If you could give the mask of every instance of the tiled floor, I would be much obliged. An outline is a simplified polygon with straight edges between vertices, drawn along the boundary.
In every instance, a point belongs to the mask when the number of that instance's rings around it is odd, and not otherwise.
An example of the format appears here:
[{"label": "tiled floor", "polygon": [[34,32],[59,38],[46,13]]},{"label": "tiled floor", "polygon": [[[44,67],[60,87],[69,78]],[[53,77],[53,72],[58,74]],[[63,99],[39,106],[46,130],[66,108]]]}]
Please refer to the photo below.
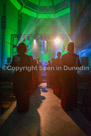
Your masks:
[{"label": "tiled floor", "polygon": [[4,124],[1,128],[0,132],[0,136],[91,136],[90,129],[91,131],[91,127],[89,123],[88,122],[78,110],[76,111],[69,112],[67,113],[62,110],[60,103],[60,99],[57,98],[53,93],[52,89],[48,88],[46,88],[46,84],[44,83],[40,85],[40,86],[36,91],[34,95],[31,97],[30,104],[30,109],[28,113],[26,114],[18,115],[16,111],[16,109],[13,111]]}]

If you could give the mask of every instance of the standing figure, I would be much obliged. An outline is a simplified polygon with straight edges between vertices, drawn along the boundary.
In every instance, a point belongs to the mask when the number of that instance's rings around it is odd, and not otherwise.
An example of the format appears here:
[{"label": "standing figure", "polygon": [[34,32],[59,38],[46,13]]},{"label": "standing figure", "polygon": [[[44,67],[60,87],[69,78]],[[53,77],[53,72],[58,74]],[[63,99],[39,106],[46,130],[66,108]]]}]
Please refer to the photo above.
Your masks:
[{"label": "standing figure", "polygon": [[57,58],[55,60],[55,64],[59,66],[60,66],[61,62],[62,62],[61,57],[61,52],[57,52]]},{"label": "standing figure", "polygon": [[50,69],[50,85],[53,87],[55,80],[55,69],[56,71],[55,66],[55,58],[51,58]]},{"label": "standing figure", "polygon": [[11,66],[14,67],[15,71],[14,72],[13,87],[15,96],[17,101],[17,109],[18,113],[23,113],[28,111],[29,109],[29,87],[32,80],[32,73],[31,71],[27,71],[29,70],[25,67],[31,67],[32,63],[31,65],[32,59],[31,61],[31,56],[29,56],[25,54],[27,51],[27,47],[24,43],[20,43],[17,48],[18,55],[16,55],[14,56],[12,61]]},{"label": "standing figure", "polygon": [[39,84],[39,73],[37,61],[35,58],[33,61],[33,66],[36,67],[36,70],[33,70],[33,84],[35,89],[36,91],[36,89]]},{"label": "standing figure", "polygon": [[57,52],[57,58],[55,60],[55,75],[54,80],[55,78],[53,85],[53,90],[54,94],[58,96],[60,99],[62,92],[62,65],[61,52]]},{"label": "standing figure", "polygon": [[74,68],[81,66],[79,59],[79,56],[78,55],[74,53],[74,42],[70,42],[68,45],[67,50],[68,50],[68,54],[67,52],[66,54],[62,56],[63,70],[64,71],[63,78],[63,83],[64,83],[63,87],[63,91],[62,95],[61,104],[64,110],[68,110],[67,111],[77,107],[77,102],[78,92],[77,75],[77,70]]},{"label": "standing figure", "polygon": [[40,58],[37,58],[37,61],[38,71],[39,83],[39,85],[42,81],[42,74],[41,76],[42,72],[41,74],[42,71],[40,70],[41,68],[39,67],[42,67],[42,63],[40,62]]},{"label": "standing figure", "polygon": [[51,67],[51,61],[48,61],[48,63],[46,67],[46,75],[47,85],[50,86],[51,80],[51,79],[50,72],[51,74],[50,69],[47,69]]}]

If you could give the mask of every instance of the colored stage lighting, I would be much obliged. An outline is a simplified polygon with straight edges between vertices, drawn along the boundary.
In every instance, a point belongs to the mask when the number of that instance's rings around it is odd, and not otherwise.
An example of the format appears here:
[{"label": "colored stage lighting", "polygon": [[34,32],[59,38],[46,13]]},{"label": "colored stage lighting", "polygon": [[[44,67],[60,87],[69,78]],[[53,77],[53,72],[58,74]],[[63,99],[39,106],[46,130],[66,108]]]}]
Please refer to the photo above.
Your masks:
[{"label": "colored stage lighting", "polygon": [[37,41],[38,40],[34,39],[33,44],[33,48],[36,49],[37,49],[38,46]]},{"label": "colored stage lighting", "polygon": [[36,41],[38,40],[34,39],[34,43],[38,42]]},{"label": "colored stage lighting", "polygon": [[57,44],[60,44],[61,40],[58,36],[54,41],[56,45]]}]

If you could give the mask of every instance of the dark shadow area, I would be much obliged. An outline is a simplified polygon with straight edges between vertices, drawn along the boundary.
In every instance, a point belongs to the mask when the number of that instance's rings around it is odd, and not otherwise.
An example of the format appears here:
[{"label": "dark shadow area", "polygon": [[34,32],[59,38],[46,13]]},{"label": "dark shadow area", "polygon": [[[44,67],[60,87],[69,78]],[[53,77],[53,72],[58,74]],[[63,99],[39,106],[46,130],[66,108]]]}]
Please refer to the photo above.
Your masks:
[{"label": "dark shadow area", "polygon": [[90,73],[88,74],[79,74],[78,77],[78,84],[79,82],[78,87],[79,87],[78,94],[78,107],[79,109],[86,118],[90,121],[91,121],[91,74]]},{"label": "dark shadow area", "polygon": [[45,89],[47,88],[42,88],[42,92],[49,92]]},{"label": "dark shadow area", "polygon": [[18,133],[18,136],[20,132],[20,136],[24,134],[27,135],[35,136],[39,136],[41,135],[40,132],[40,116],[37,110],[37,109],[41,104],[42,100],[41,102],[40,89],[38,88],[35,92],[35,93],[31,95],[30,100],[30,108],[28,112],[24,114],[18,114],[16,109],[14,110],[5,122],[1,129],[0,130],[0,136],[9,136],[7,135],[13,136],[17,136]]},{"label": "dark shadow area", "polygon": [[46,98],[47,97],[41,96],[41,100],[45,100]]},{"label": "dark shadow area", "polygon": [[[82,74],[84,75],[79,74],[78,77],[78,109],[67,112],[65,111],[72,119],[86,134],[87,136],[91,136],[91,126],[89,122],[91,119],[91,77],[90,73],[89,75],[84,74],[86,75]],[[86,120],[85,118],[86,116]]]},{"label": "dark shadow area", "polygon": [[0,115],[1,117],[4,113],[5,112],[9,109],[13,102],[16,100],[14,95],[13,92],[13,82],[12,84],[13,79],[13,75],[11,71],[4,71],[0,70]]},{"label": "dark shadow area", "polygon": [[[68,111],[70,112],[66,112],[78,126],[85,132],[87,136],[91,136],[91,127],[88,122],[87,123],[84,117],[80,112],[81,111]],[[84,124],[85,124],[85,125],[84,126]]]},{"label": "dark shadow area", "polygon": [[17,135],[18,133],[18,136],[20,131],[20,136],[21,136],[21,135],[23,132],[29,135],[31,134],[31,136],[35,135],[38,136],[39,136],[40,132],[40,117],[38,113],[36,108],[32,109],[31,109],[28,114],[20,114],[22,115],[17,114],[16,109],[14,110],[6,121],[4,125],[2,127],[0,131],[0,136],[5,136],[12,135],[12,136],[16,134]]},{"label": "dark shadow area", "polygon": [[13,76],[12,71],[5,70],[1,70],[0,68],[0,82],[12,82],[13,80]]}]

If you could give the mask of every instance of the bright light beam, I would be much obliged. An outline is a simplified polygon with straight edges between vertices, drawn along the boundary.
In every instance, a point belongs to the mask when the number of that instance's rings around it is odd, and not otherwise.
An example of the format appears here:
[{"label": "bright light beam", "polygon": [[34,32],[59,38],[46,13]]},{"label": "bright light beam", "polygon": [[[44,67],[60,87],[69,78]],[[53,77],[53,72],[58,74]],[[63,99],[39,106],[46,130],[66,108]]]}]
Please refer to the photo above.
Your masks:
[{"label": "bright light beam", "polygon": [[47,50],[47,41],[45,39],[44,44],[44,51],[46,54]]},{"label": "bright light beam", "polygon": [[54,41],[56,45],[57,44],[60,44],[61,40],[58,36]]}]

